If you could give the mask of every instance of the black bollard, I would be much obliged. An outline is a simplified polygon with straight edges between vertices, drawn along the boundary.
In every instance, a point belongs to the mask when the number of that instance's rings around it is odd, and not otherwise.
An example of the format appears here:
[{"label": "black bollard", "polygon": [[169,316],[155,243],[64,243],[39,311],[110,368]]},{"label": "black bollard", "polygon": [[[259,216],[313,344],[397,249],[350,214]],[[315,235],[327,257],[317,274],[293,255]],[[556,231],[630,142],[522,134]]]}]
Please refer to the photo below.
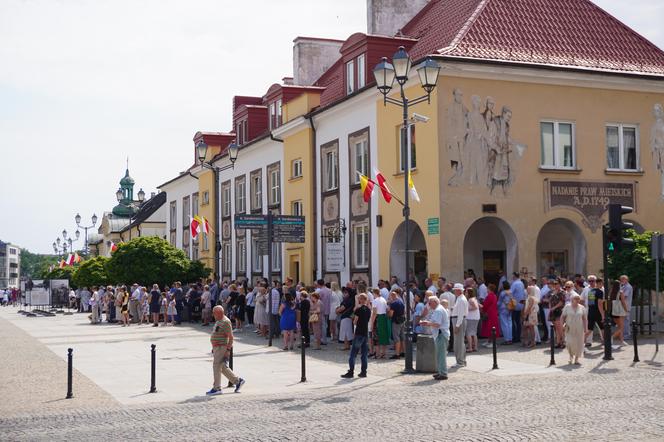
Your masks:
[{"label": "black bollard", "polygon": [[555,358],[555,344],[556,338],[554,325],[552,324],[550,328],[550,352],[551,356],[550,357],[550,366],[555,365],[556,365]]},{"label": "black bollard", "polygon": [[496,331],[496,327],[492,327],[491,333],[492,341],[493,361],[493,365],[492,369],[498,369],[497,358],[497,350],[496,335],[497,335]]},{"label": "black bollard", "polygon": [[67,392],[66,399],[70,399],[73,398],[73,349],[69,347],[68,352],[68,363],[67,386]]},{"label": "black bollard", "polygon": [[305,350],[306,346],[305,341],[303,334],[301,336],[301,381],[299,382],[303,383],[306,382],[306,369]]},{"label": "black bollard", "polygon": [[152,343],[151,348],[151,382],[150,393],[155,393],[157,392],[156,385],[156,345]]},{"label": "black bollard", "polygon": [[640,362],[640,360],[638,354],[638,348],[637,337],[638,329],[636,321],[632,321],[632,336],[634,348],[634,355],[633,362]]},{"label": "black bollard", "polygon": [[[231,371],[233,371],[233,347],[231,347],[229,351],[229,357],[228,364]],[[229,381],[227,385],[229,388],[234,386],[234,384],[233,383]]]},{"label": "black bollard", "polygon": [[612,344],[611,327],[611,318],[610,313],[605,310],[604,333],[604,353],[603,360],[613,360],[612,351],[612,347],[611,342]]}]

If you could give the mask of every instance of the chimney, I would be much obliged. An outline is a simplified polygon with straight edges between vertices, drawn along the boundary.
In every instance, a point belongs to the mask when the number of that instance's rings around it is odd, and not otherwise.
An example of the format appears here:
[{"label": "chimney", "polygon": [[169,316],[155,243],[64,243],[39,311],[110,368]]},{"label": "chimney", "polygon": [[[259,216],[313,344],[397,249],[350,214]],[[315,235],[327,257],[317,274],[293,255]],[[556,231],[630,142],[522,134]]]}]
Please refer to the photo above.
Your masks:
[{"label": "chimney", "polygon": [[282,84],[285,85],[293,85],[293,81],[294,81],[293,77],[286,77],[282,78]]},{"label": "chimney", "polygon": [[367,0],[367,34],[372,35],[380,35],[392,37],[396,35],[400,30],[404,26],[427,4],[429,0]]},{"label": "chimney", "polygon": [[311,86],[336,60],[340,58],[340,51],[343,41],[327,39],[303,37],[298,37],[294,40],[293,53],[293,74],[294,72],[293,84],[300,86]]}]

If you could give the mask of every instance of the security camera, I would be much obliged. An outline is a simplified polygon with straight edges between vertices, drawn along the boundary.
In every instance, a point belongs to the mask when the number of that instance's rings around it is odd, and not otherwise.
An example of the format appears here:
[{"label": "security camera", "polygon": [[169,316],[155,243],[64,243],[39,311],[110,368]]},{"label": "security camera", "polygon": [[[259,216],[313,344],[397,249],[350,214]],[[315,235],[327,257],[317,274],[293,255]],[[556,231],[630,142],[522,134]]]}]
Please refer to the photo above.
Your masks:
[{"label": "security camera", "polygon": [[415,122],[427,123],[430,119],[430,118],[423,115],[418,114],[413,112],[412,119]]}]

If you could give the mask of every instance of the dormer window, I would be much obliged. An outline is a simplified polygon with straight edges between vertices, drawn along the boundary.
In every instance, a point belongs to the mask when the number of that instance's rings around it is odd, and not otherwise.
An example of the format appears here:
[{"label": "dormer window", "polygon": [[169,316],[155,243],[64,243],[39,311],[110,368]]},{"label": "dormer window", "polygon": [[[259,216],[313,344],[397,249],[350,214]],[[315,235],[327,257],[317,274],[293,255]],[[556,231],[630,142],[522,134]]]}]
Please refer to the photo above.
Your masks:
[{"label": "dormer window", "polygon": [[278,99],[269,105],[269,126],[271,130],[279,127],[282,123],[282,100]]},{"label": "dormer window", "polygon": [[362,54],[346,63],[346,94],[349,95],[359,89],[363,88],[366,84],[366,68],[365,55]]},{"label": "dormer window", "polygon": [[242,145],[248,141],[247,139],[248,135],[247,120],[245,119],[238,122],[236,128],[236,133],[237,143],[238,145]]}]

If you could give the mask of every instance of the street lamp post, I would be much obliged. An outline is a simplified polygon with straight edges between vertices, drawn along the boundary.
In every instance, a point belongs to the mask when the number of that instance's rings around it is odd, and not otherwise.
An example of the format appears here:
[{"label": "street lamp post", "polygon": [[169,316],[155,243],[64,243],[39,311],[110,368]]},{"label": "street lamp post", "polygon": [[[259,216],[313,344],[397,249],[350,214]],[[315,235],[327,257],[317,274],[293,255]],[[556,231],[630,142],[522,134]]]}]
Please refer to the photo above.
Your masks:
[{"label": "street lamp post", "polygon": [[[84,237],[84,241],[85,241],[83,253],[87,256],[89,255],[88,236],[88,229],[95,227],[97,220],[96,214],[93,214],[92,219],[92,225],[88,226],[80,226],[81,218],[79,212],[75,217],[75,221],[78,228],[84,229],[85,234]],[[76,235],[77,233],[77,240],[80,233],[77,229]]]},{"label": "street lamp post", "polygon": [[[409,182],[411,166],[409,139],[409,106],[426,101],[430,103],[431,92],[435,89],[440,69],[437,63],[428,58],[416,68],[421,85],[427,94],[411,100],[405,96],[404,87],[408,79],[411,68],[411,59],[402,45],[394,55],[391,63],[384,56],[378,65],[374,68],[373,72],[377,85],[377,89],[383,94],[384,104],[390,103],[401,107],[403,111],[403,126],[401,132],[401,155],[404,174],[404,193],[403,210],[405,234],[405,302],[406,318],[405,373],[414,373],[412,353],[413,331],[412,327],[410,303],[410,286],[408,277],[410,268],[410,249],[409,226],[410,218],[409,195]],[[395,99],[388,96],[393,87],[395,79],[399,85],[400,99]]]},{"label": "street lamp post", "polygon": [[238,156],[239,146],[232,142],[228,147],[228,151],[230,164],[222,167],[215,166],[210,162],[205,161],[207,156],[208,146],[202,139],[196,145],[196,149],[197,157],[202,167],[212,170],[214,173],[216,207],[215,214],[215,221],[216,227],[215,232],[215,244],[214,248],[215,252],[215,270],[216,278],[220,280],[220,276],[219,254],[221,249],[220,234],[220,219],[221,203],[220,198],[221,194],[220,189],[220,172],[233,168]]}]

